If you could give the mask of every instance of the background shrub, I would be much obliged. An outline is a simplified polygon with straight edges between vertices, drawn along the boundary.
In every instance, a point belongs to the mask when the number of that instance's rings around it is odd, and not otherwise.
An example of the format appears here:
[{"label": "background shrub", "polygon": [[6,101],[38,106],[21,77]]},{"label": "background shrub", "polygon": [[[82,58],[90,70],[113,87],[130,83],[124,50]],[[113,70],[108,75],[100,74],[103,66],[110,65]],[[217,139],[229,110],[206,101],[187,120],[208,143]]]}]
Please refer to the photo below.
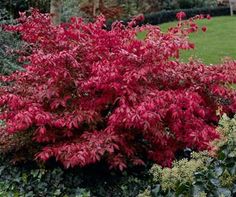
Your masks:
[{"label": "background shrub", "polygon": [[[181,11],[181,10],[163,10],[163,11],[151,13],[152,14],[146,14],[145,16],[145,20],[139,25],[144,24],[149,24],[156,25],[172,21],[176,20],[176,14]],[[215,8],[201,8],[183,9],[182,11],[186,13],[186,17],[189,18],[193,17],[197,15],[204,14],[208,14],[212,16],[222,16],[229,15],[229,8],[227,7],[219,7]]]},{"label": "background shrub", "polygon": [[[103,12],[108,18],[118,18],[122,17],[127,18],[142,13],[147,14],[161,11],[166,10],[174,10],[194,8],[217,8],[217,0],[142,0],[144,1],[136,0],[104,0],[100,2],[99,10]],[[42,12],[49,12],[50,6],[50,1],[46,0],[39,0],[35,1],[29,0],[14,0],[10,1],[6,0],[2,0],[2,8],[6,8],[13,17],[15,18],[19,16],[18,11],[27,11],[30,7],[37,8]],[[69,1],[70,0],[64,0],[63,3],[62,17],[62,21],[67,21],[73,16],[82,16],[85,18],[92,17],[85,13],[88,9],[92,2],[93,1],[83,0],[77,1],[73,0]],[[108,17],[108,16],[116,15],[116,17]],[[85,5],[86,9],[83,9]]]},{"label": "background shrub", "polygon": [[1,3],[1,7],[2,9],[6,9],[8,11],[8,15],[14,18],[20,17],[19,16],[19,12],[22,12],[30,9],[31,7],[40,9],[41,12],[49,12],[50,5],[50,1],[46,0],[36,0],[38,1],[32,0],[10,0],[12,1],[6,0],[2,0]]},{"label": "background shrub", "polygon": [[20,41],[19,35],[15,34],[17,33],[8,32],[4,31],[1,25],[7,24],[14,23],[14,22],[8,12],[4,9],[0,9],[0,56],[0,73],[5,74],[9,74],[14,71],[21,69],[21,65],[17,60],[19,56],[11,51],[19,49],[22,47],[22,41]]},{"label": "background shrub", "polygon": [[4,30],[0,29],[0,46],[1,44],[0,53],[0,73],[5,74],[9,74],[13,72],[14,71],[19,70],[22,68],[20,63],[17,61],[18,57],[19,56],[14,53],[9,51],[15,49],[19,49],[22,45],[21,41],[17,37],[17,35],[3,31]]}]

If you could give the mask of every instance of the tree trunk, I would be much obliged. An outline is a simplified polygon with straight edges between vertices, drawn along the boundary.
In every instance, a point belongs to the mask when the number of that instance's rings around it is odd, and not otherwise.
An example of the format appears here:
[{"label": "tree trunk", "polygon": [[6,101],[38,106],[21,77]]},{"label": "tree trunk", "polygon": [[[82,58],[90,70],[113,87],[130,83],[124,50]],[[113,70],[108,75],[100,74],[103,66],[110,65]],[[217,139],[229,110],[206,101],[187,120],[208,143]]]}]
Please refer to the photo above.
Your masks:
[{"label": "tree trunk", "polygon": [[61,18],[62,4],[62,0],[51,0],[50,7],[50,12],[52,15],[52,20],[53,24],[57,25],[61,23]]},{"label": "tree trunk", "polygon": [[100,1],[101,0],[93,0],[93,16],[96,16],[97,14],[97,10],[99,9]]}]

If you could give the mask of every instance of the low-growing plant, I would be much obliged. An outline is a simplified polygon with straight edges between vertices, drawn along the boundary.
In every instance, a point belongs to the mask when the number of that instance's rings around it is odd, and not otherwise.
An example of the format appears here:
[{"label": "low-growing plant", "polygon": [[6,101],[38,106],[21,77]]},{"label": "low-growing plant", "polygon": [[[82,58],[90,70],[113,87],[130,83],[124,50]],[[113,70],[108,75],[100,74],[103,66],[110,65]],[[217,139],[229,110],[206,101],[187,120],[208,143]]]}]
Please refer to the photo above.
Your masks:
[{"label": "low-growing plant", "polygon": [[183,159],[178,161],[174,163],[173,164],[172,168],[166,168],[162,169],[160,166],[156,165],[153,166],[150,171],[152,175],[153,173],[154,179],[153,177],[154,182],[158,183],[159,182],[161,183],[161,187],[163,191],[175,191],[183,185],[187,187],[192,185],[194,181],[194,174],[199,171],[203,171],[206,170],[206,161],[207,157],[203,154],[193,154],[192,158],[189,162],[187,159]]},{"label": "low-growing plant", "polygon": [[108,196],[117,197],[135,197],[149,185],[150,175],[147,173],[149,168],[137,168],[122,173],[109,170],[101,164],[94,166],[89,166],[85,168],[76,168],[67,170],[63,169],[58,166],[40,165],[36,165],[36,163],[29,162],[18,165],[13,165],[9,163],[8,157],[3,157],[1,154],[0,163],[0,196],[38,197],[57,197],[55,196],[64,197],[91,197],[89,196],[98,197]]},{"label": "low-growing plant", "polygon": [[46,197],[44,196],[53,197],[58,197],[56,196],[65,197],[90,197],[90,191],[79,187],[80,181],[79,177],[75,174],[71,175],[71,174],[64,171],[59,168],[54,169],[38,168],[30,168],[25,165],[27,167],[17,166],[13,166],[9,165],[6,161],[1,158],[0,165],[0,196],[6,196],[35,197]]},{"label": "low-growing plant", "polygon": [[193,153],[192,157],[189,161],[185,159],[173,163],[172,168],[163,168],[159,165],[155,165],[149,170],[153,177],[152,182],[147,190],[139,194],[140,197],[146,194],[153,197],[166,196],[192,196],[196,197],[203,196],[223,196],[228,197],[235,196],[236,192],[236,162],[235,164],[236,156],[236,116],[231,119],[224,115],[220,121],[218,129],[224,136],[222,139],[216,142],[218,149],[216,157],[212,157],[205,153]]},{"label": "low-growing plant", "polygon": [[[9,26],[8,30],[19,32],[23,40],[32,46],[32,54],[22,57],[22,61],[29,61],[24,72],[17,72],[7,77],[1,77],[2,85],[0,92],[0,104],[2,108],[1,119],[7,124],[1,129],[9,135],[19,133],[33,132],[33,147],[39,147],[36,159],[44,161],[54,158],[66,167],[85,166],[106,160],[110,167],[122,170],[131,165],[143,165],[147,161],[153,161],[164,166],[171,166],[177,152],[187,147],[197,151],[212,149],[211,142],[220,137],[216,129],[219,118],[216,114],[217,109],[230,115],[236,112],[236,100],[235,91],[225,85],[236,82],[236,62],[230,62],[220,65],[208,67],[198,62],[180,63],[178,59],[180,50],[192,49],[195,45],[188,41],[188,35],[199,30],[194,20],[203,19],[202,14],[187,21],[183,21],[185,14],[181,12],[176,15],[180,21],[176,27],[170,28],[167,33],[160,32],[159,27],[148,25],[140,27],[136,26],[139,20],[143,20],[143,15],[138,16],[126,26],[119,22],[113,23],[111,31],[105,30],[105,19],[101,16],[93,23],[84,23],[80,18],[72,18],[71,22],[57,26],[51,25],[50,16],[46,14],[40,14],[36,9],[32,13],[28,18],[23,12],[17,26]],[[137,39],[136,34],[145,30],[147,34],[144,40]]]}]

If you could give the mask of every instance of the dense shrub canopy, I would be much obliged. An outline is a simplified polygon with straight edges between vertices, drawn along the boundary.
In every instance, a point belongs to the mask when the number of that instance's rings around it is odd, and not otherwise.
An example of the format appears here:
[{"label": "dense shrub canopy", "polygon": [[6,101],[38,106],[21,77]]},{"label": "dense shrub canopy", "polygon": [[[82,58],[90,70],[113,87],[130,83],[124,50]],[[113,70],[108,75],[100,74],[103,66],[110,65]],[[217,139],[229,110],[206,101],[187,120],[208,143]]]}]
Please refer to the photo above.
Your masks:
[{"label": "dense shrub canopy", "polygon": [[[72,18],[70,23],[53,26],[50,21],[50,16],[41,14],[34,10],[29,18],[22,12],[19,25],[8,27],[8,30],[20,32],[22,39],[32,45],[32,54],[21,59],[29,62],[24,72],[17,72],[8,77],[1,77],[3,85],[0,90],[0,103],[2,107],[1,119],[5,121],[6,125],[1,132],[10,134],[33,133],[34,147],[43,147],[35,157],[45,161],[52,157],[63,163],[65,167],[83,166],[103,160],[107,161],[110,166],[122,170],[130,163],[137,165],[142,164],[148,159],[152,160],[164,166],[170,166],[177,151],[187,147],[197,150],[211,149],[211,142],[220,136],[215,129],[218,119],[216,111],[232,114],[236,109],[236,102],[235,91],[228,88],[227,84],[236,83],[236,62],[228,62],[222,65],[208,67],[198,62],[180,63],[177,58],[181,49],[190,49],[195,46],[187,40],[188,34],[198,29],[194,21],[204,16],[198,16],[185,22],[180,21],[177,27],[173,27],[166,33],[162,33],[158,27],[148,25],[140,27],[135,27],[137,22],[143,19],[143,16],[138,16],[126,26],[119,22],[113,23],[111,31],[104,29],[105,19],[101,16],[93,23],[83,23],[82,19]],[[146,39],[138,40],[136,36],[139,31],[147,32]],[[179,13],[178,18],[184,17],[184,13]]]}]

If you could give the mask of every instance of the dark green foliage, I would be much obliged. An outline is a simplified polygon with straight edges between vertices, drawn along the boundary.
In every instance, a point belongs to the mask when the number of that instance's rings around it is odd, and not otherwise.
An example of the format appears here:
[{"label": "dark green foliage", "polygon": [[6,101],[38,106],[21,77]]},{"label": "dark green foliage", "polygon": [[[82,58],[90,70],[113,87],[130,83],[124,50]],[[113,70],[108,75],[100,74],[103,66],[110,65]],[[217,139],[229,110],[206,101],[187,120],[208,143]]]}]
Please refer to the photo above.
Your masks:
[{"label": "dark green foliage", "polygon": [[49,12],[50,5],[50,1],[48,0],[10,0],[12,1],[6,0],[1,0],[1,8],[3,8],[7,10],[10,16],[11,16],[14,18],[20,17],[19,16],[19,11],[22,12],[27,10],[31,8],[31,7],[36,8],[37,8],[42,12]]},{"label": "dark green foliage", "polygon": [[[145,15],[145,19],[143,23],[145,24],[149,23],[148,24],[156,25],[176,20],[176,14],[181,10],[173,10],[169,11],[162,11]],[[220,16],[229,15],[229,8],[227,7],[220,7],[216,8],[202,8],[184,9],[180,11],[184,11],[186,14],[187,18],[190,18],[200,14],[209,14],[212,16]]]},{"label": "dark green foliage", "polygon": [[59,196],[68,197],[74,197],[76,196],[81,197],[85,197],[90,196],[88,191],[77,186],[81,183],[77,175],[71,176],[70,172],[67,174],[59,168],[49,170],[42,168],[41,169],[35,168],[19,167],[21,166],[15,167],[11,166],[2,161],[0,165],[0,196],[5,196],[9,197],[13,196],[28,197],[46,197],[44,196],[53,197]]},{"label": "dark green foliage", "polygon": [[[18,35],[8,32],[4,31],[2,27],[0,26],[0,70],[0,74],[8,74],[14,71],[21,69],[21,66],[17,60],[18,59],[18,55],[16,53],[12,52],[9,51],[13,50],[18,49],[22,47],[22,43],[20,40]],[[14,23],[14,22],[8,13],[6,9],[0,9],[0,25]]]},{"label": "dark green foliage", "polygon": [[[201,14],[208,15],[208,14],[213,17],[216,16],[226,16],[230,14],[230,11],[228,7],[219,7],[213,8],[207,7],[209,8],[197,8],[187,9],[169,10],[165,10],[158,12],[154,12],[149,14],[145,14],[145,20],[139,23],[139,25],[147,24],[156,25],[173,21],[176,21],[176,14],[181,11],[185,12],[186,14],[186,19],[196,16]],[[112,21],[108,21],[107,25],[109,29],[110,28]],[[124,23],[126,23],[131,20],[129,19],[123,19]]]},{"label": "dark green foliage", "polygon": [[21,43],[17,37],[18,36],[11,33],[5,32],[1,29],[0,30],[0,47],[1,45],[0,52],[0,73],[4,74],[8,74],[14,71],[21,69],[21,67],[19,63],[17,61],[18,56],[16,54],[9,52],[9,50],[19,48],[21,44]]},{"label": "dark green foliage", "polygon": [[1,8],[0,11],[0,24],[3,24],[9,21],[10,19],[11,21],[11,17],[9,13],[5,8]]},{"label": "dark green foliage", "polygon": [[2,158],[0,158],[0,196],[5,196],[9,197],[13,196],[26,197],[54,197],[58,196],[63,197],[87,197],[91,196],[96,197],[135,197],[150,184],[148,180],[151,180],[146,169],[138,169],[122,174],[119,172],[111,172],[106,169],[104,164],[97,165],[82,169],[64,170],[59,167],[52,166],[54,167],[52,168],[48,166],[39,167],[31,163],[27,163],[23,165],[13,166],[8,163]]},{"label": "dark green foliage", "polygon": [[181,9],[187,9],[195,7],[194,6],[194,2],[191,0],[178,0],[179,6]]}]

